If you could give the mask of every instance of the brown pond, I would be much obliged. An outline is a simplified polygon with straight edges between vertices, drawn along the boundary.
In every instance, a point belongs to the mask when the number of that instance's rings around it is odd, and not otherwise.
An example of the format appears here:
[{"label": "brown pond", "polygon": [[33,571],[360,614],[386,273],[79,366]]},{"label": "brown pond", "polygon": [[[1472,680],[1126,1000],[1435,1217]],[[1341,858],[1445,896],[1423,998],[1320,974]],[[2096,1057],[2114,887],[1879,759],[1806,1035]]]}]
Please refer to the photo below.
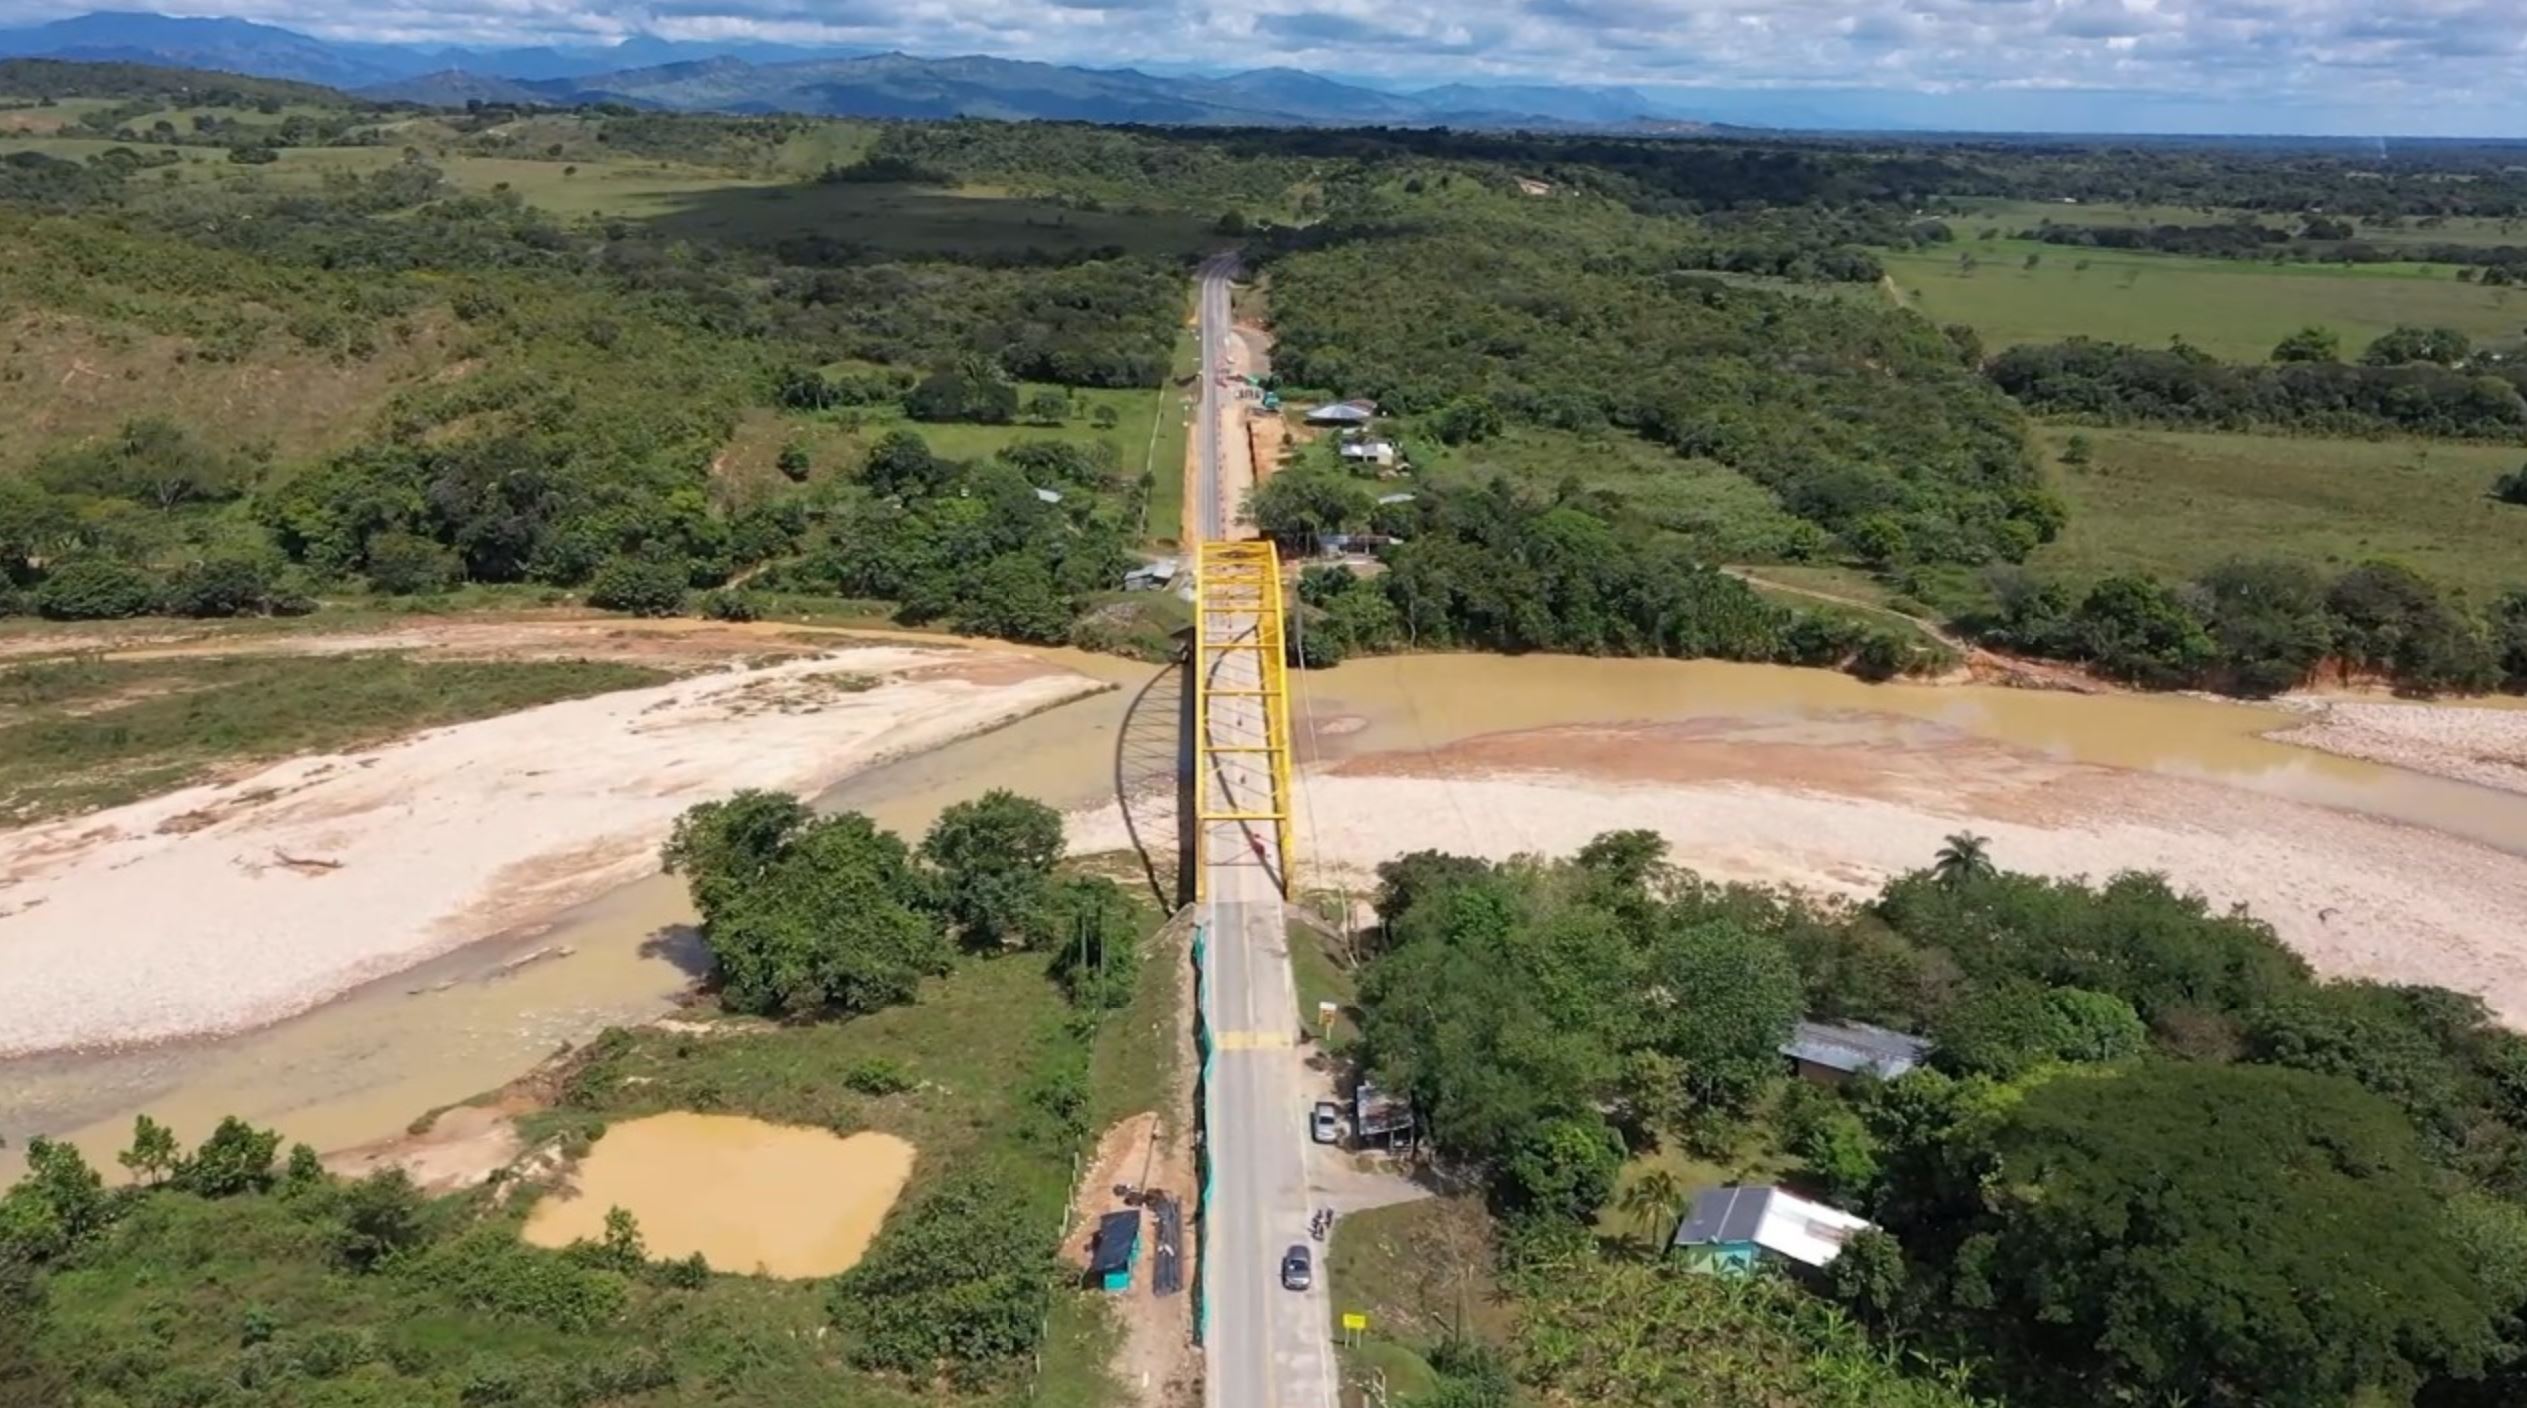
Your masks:
[{"label": "brown pond", "polygon": [[611,1126],[573,1170],[566,1184],[538,1200],[522,1232],[526,1242],[553,1248],[602,1237],[608,1211],[619,1206],[634,1215],[651,1258],[681,1259],[698,1252],[718,1271],[795,1278],[833,1275],[857,1264],[910,1175],[916,1152],[911,1144],[885,1133],[867,1132],[842,1137],[820,1129],[784,1126],[736,1116],[671,1112]]},{"label": "brown pond", "polygon": [[[0,1135],[66,1130],[109,1167],[137,1112],[147,1110],[194,1138],[231,1112],[330,1150],[395,1134],[421,1113],[512,1080],[562,1044],[664,1011],[703,965],[681,881],[661,875],[565,913],[535,932],[497,936],[272,1027],[234,1037],[141,1052],[37,1058],[0,1065]],[[1357,661],[1300,679],[1293,726],[1306,760],[1429,749],[1489,733],[1568,724],[1736,720],[1884,730],[1889,739],[1933,723],[1943,733],[2066,760],[2179,776],[2357,811],[2527,853],[2527,797],[2334,757],[2258,737],[2290,717],[2270,708],[2168,696],[2084,695],[1975,686],[1871,685],[1828,672],[1715,663],[1530,657],[1422,656]],[[1128,687],[848,779],[821,800],[917,833],[948,803],[1000,786],[1073,810],[1108,798]],[[1041,652],[1057,662],[1136,687],[1151,668],[1069,651]]]}]

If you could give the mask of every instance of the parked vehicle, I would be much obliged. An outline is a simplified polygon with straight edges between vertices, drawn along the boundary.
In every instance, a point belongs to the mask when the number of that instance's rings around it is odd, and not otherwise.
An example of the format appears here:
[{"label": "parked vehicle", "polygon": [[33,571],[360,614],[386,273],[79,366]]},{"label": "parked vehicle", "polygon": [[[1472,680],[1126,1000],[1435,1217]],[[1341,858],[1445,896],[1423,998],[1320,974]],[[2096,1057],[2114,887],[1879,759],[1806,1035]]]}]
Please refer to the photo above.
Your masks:
[{"label": "parked vehicle", "polygon": [[1280,1272],[1283,1286],[1290,1291],[1306,1291],[1312,1284],[1312,1259],[1308,1246],[1294,1243],[1287,1251],[1281,1261]]},{"label": "parked vehicle", "polygon": [[1341,1111],[1338,1104],[1328,1101],[1321,1101],[1314,1104],[1311,1121],[1311,1134],[1314,1142],[1321,1144],[1339,1144],[1341,1137]]}]

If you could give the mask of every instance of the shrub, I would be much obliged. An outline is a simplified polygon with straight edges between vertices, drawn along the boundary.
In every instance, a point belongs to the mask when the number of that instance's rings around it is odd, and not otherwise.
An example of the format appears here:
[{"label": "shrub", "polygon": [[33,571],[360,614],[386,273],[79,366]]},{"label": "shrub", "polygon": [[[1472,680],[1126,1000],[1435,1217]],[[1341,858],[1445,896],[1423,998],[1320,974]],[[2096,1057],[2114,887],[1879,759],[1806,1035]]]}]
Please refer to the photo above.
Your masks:
[{"label": "shrub", "polygon": [[678,614],[684,607],[686,592],[686,573],[683,568],[658,558],[619,556],[602,565],[591,580],[588,600],[592,606],[647,617],[662,617]]},{"label": "shrub", "polygon": [[705,594],[700,603],[700,614],[709,619],[732,622],[751,622],[759,619],[761,613],[758,602],[752,595],[733,589],[720,589]]},{"label": "shrub", "polygon": [[2491,489],[2493,496],[2504,503],[2520,505],[2527,505],[2527,465],[2495,479]]},{"label": "shrub", "polygon": [[35,589],[34,598],[38,611],[48,618],[64,620],[124,619],[146,613],[157,595],[151,577],[137,565],[111,558],[83,558],[66,562],[51,571]]},{"label": "shrub", "polygon": [[901,1064],[891,1059],[880,1057],[860,1061],[846,1070],[843,1076],[843,1084],[852,1091],[871,1096],[885,1096],[911,1090],[915,1082]]},{"label": "shrub", "polygon": [[166,614],[191,617],[221,617],[268,613],[290,603],[274,589],[275,572],[269,563],[249,556],[224,556],[186,563],[172,574],[160,597],[159,605]]},{"label": "shrub", "polygon": [[424,595],[446,591],[460,579],[460,566],[454,553],[430,539],[406,533],[381,533],[369,541],[366,552],[368,580],[372,591],[392,595]]}]

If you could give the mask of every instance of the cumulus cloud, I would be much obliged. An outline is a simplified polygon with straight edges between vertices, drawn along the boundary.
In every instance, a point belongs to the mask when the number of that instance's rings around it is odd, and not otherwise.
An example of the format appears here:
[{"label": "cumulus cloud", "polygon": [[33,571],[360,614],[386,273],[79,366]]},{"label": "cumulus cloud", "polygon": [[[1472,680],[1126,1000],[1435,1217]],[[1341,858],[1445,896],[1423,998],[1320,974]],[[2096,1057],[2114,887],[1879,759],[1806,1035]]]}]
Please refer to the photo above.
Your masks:
[{"label": "cumulus cloud", "polygon": [[[1685,111],[1703,91],[1759,89],[1882,93],[1903,112],[1954,112],[1956,125],[2002,125],[1996,94],[2034,91],[2089,95],[2079,109],[2128,127],[2181,126],[2152,112],[2240,127],[2276,119],[2342,131],[2515,132],[2527,118],[2527,35],[2518,0],[1237,0],[561,0],[383,0],[354,9],[329,0],[159,0],[182,12],[252,18],[334,38],[486,44],[603,43],[646,32],[670,38],[890,47],[931,54],[978,52],[1063,62],[1224,70],[1286,64],[1397,86],[1458,81],[1603,83],[1639,86]],[[0,0],[0,24],[31,23],[89,9],[85,0]]]}]

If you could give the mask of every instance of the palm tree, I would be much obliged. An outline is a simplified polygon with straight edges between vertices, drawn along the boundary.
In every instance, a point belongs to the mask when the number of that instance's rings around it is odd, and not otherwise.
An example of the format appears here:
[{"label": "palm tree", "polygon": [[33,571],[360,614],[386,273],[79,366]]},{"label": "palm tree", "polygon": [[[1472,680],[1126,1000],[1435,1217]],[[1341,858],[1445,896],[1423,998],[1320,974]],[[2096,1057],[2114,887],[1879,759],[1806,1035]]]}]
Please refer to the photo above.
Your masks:
[{"label": "palm tree", "polygon": [[1948,834],[1942,848],[1936,853],[1932,869],[1937,880],[1944,888],[1955,889],[1971,882],[1990,878],[1997,872],[1989,854],[1989,838],[1967,831]]},{"label": "palm tree", "polygon": [[1620,1199],[1620,1209],[1632,1218],[1645,1244],[1654,1247],[1660,1233],[1674,1217],[1682,1196],[1682,1187],[1672,1172],[1657,1167],[1645,1173],[1624,1190]]}]

